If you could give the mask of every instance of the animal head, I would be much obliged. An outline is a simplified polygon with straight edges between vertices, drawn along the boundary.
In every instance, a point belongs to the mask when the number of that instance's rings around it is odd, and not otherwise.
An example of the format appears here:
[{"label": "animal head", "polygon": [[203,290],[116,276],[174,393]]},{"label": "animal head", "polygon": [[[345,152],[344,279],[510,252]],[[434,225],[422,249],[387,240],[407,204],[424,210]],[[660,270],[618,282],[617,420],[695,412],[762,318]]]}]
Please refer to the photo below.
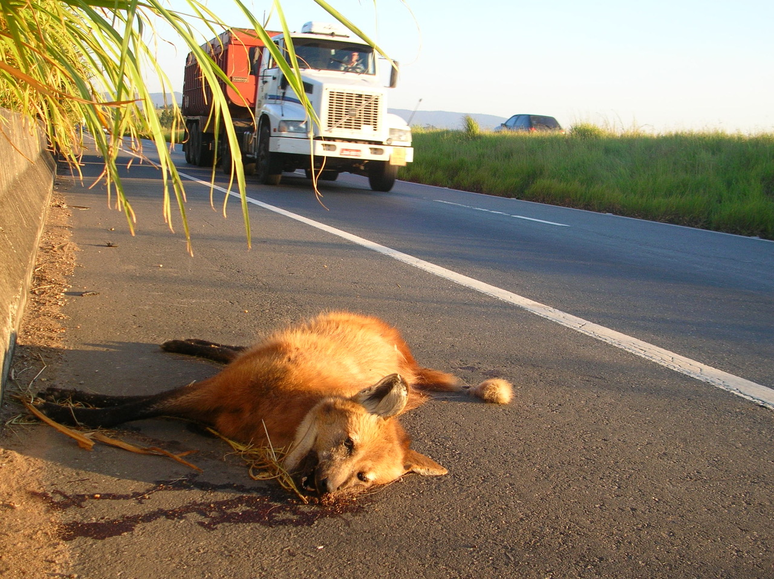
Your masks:
[{"label": "animal head", "polygon": [[431,459],[410,449],[408,438],[395,418],[406,406],[408,395],[406,383],[398,374],[392,374],[350,398],[334,397],[323,399],[311,409],[300,425],[290,452],[285,459],[284,467],[296,477],[306,490],[315,490],[321,494],[356,493],[377,485],[387,484],[410,472],[433,476],[446,474],[447,470]]}]

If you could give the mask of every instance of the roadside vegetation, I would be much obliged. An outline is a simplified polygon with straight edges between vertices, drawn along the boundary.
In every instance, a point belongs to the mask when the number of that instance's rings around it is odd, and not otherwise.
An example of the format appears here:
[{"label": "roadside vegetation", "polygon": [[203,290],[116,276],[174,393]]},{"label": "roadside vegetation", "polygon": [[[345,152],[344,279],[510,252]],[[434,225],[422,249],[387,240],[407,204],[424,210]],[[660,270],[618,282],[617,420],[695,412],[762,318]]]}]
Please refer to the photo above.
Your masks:
[{"label": "roadside vegetation", "polygon": [[579,124],[566,134],[532,133],[498,133],[482,131],[468,122],[459,131],[414,129],[415,160],[400,172],[401,179],[483,193],[634,217],[769,239],[774,239],[774,134],[747,136],[712,132],[690,132],[661,135],[650,135],[633,132],[617,134],[590,124]]},{"label": "roadside vegetation", "polygon": [[[129,148],[142,157],[142,136],[149,138],[157,154],[163,180],[162,203],[164,216],[171,229],[174,198],[191,252],[185,205],[184,185],[170,156],[167,141],[172,134],[179,139],[182,120],[177,103],[171,103],[172,126],[167,131],[160,126],[145,78],[156,77],[165,94],[173,94],[174,89],[158,62],[156,46],[168,41],[158,33],[159,26],[166,25],[199,62],[204,84],[213,87],[229,80],[210,57],[208,45],[202,45],[202,39],[216,36],[229,27],[203,0],[185,0],[182,11],[170,9],[165,0],[0,0],[0,107],[20,114],[31,123],[40,123],[53,149],[77,174],[80,162],[82,128],[89,132],[104,163],[103,178],[117,208],[125,212],[130,231],[134,231],[134,212],[123,191],[118,161],[122,149]],[[276,59],[284,76],[312,114],[313,110],[306,99],[296,58],[291,50],[291,63],[287,62],[270,40],[263,23],[258,21],[242,0],[230,0],[239,10]],[[220,89],[211,92],[215,127],[222,123],[232,149],[236,148],[237,140],[227,102]],[[232,176],[242,196],[242,210],[249,245],[250,229],[245,192],[245,178],[241,158],[232,158]],[[313,0],[317,5],[382,53],[380,49],[341,14],[323,0]],[[280,0],[271,3],[267,19],[276,14],[284,32],[288,31]]]},{"label": "roadside vegetation", "polygon": [[[155,111],[159,121],[161,132],[166,142],[171,144],[182,143],[186,137],[185,130],[178,121],[177,112],[175,105],[168,105],[166,106],[156,107]],[[143,139],[152,139],[152,135],[146,131],[140,131],[139,136]]]}]

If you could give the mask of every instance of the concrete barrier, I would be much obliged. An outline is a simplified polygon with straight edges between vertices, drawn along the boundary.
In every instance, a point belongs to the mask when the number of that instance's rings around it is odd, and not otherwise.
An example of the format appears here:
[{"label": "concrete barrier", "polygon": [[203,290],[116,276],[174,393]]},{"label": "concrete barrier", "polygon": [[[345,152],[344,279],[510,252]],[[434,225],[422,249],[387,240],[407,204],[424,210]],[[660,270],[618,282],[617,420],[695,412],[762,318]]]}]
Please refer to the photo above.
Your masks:
[{"label": "concrete barrier", "polygon": [[4,392],[14,346],[26,303],[38,246],[53,187],[56,165],[52,155],[47,149],[45,137],[37,125],[10,111],[0,109],[0,366],[2,373],[0,384],[0,398]]}]

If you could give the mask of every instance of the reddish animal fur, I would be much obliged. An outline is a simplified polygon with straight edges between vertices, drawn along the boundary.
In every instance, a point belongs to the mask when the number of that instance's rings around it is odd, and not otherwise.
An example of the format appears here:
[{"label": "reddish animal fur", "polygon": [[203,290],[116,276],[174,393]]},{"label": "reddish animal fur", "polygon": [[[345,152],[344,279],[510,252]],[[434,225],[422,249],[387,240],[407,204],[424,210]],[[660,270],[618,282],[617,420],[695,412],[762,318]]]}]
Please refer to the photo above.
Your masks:
[{"label": "reddish animal fur", "polygon": [[[410,471],[428,475],[446,474],[446,470],[435,462],[409,448],[409,439],[395,417],[421,404],[426,397],[422,390],[459,390],[455,376],[419,366],[397,330],[377,318],[342,312],[323,314],[307,323],[277,332],[254,347],[238,353],[233,349],[220,347],[220,359],[232,361],[219,373],[209,379],[149,397],[99,397],[104,408],[75,410],[75,418],[90,425],[110,426],[124,421],[161,415],[180,417],[209,425],[228,438],[257,445],[267,444],[266,431],[273,447],[290,449],[284,465],[311,486],[312,478],[319,493],[331,493],[356,490],[393,481]],[[167,343],[166,348],[182,352],[191,347],[197,354],[213,344],[197,341]],[[66,419],[74,411],[47,402],[43,409],[54,418]]]},{"label": "reddish animal fur", "polygon": [[303,325],[276,333],[260,344],[241,354],[214,377],[194,385],[186,396],[175,403],[201,415],[196,419],[206,422],[212,421],[216,430],[233,439],[260,444],[265,441],[262,419],[275,445],[284,446],[293,441],[296,430],[302,419],[319,400],[328,397],[350,397],[391,374],[399,374],[409,386],[409,400],[405,411],[423,403],[425,396],[415,388],[453,389],[458,381],[452,375],[419,367],[398,331],[377,318],[338,312],[321,316]]}]

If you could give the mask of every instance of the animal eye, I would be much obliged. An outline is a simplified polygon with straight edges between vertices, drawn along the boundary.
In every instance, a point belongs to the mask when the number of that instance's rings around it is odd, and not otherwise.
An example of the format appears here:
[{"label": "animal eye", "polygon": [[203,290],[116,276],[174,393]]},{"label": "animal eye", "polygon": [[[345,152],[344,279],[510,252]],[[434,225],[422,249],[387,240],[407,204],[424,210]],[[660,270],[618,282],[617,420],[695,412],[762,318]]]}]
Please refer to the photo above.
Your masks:
[{"label": "animal eye", "polygon": [[366,472],[360,472],[357,474],[357,478],[362,482],[369,482],[369,478]]},{"label": "animal eye", "polygon": [[346,437],[348,438],[344,441],[344,445],[348,452],[349,453],[351,454],[354,450],[355,445],[354,440],[350,437]]}]

